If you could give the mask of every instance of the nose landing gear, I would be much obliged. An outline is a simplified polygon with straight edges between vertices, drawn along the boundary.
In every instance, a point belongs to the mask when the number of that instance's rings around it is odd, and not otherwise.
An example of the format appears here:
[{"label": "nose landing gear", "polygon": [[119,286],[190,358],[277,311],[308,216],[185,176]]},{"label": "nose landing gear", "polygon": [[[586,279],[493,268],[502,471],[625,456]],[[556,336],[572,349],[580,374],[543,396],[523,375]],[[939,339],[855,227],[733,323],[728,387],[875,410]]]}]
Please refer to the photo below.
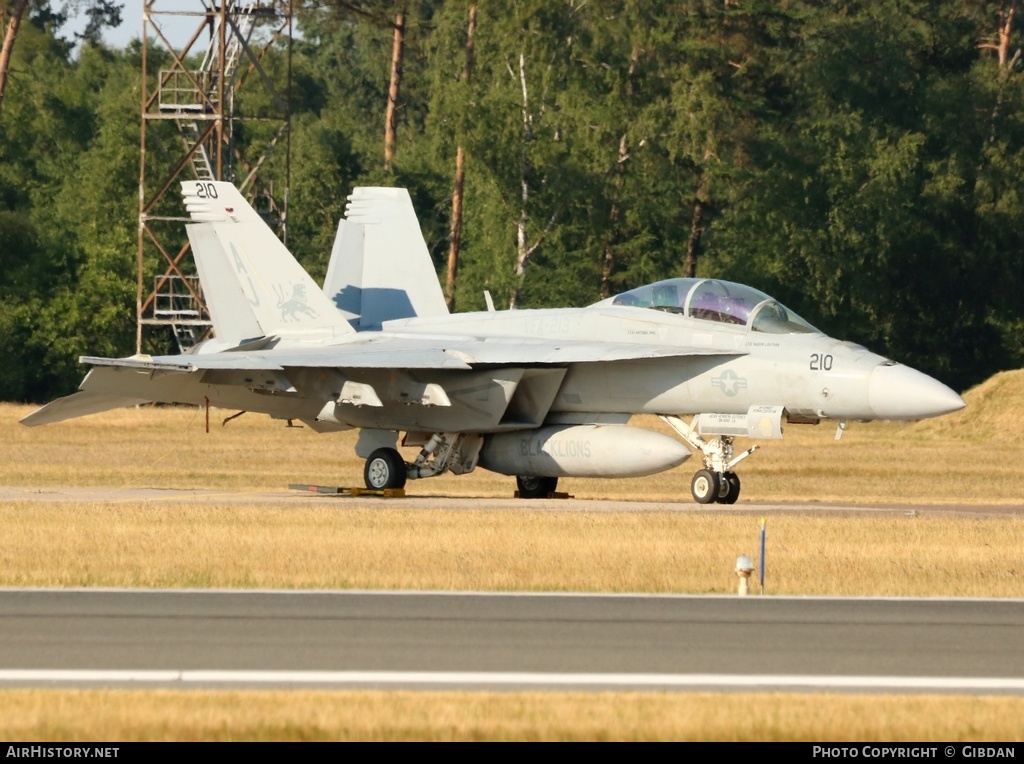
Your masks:
[{"label": "nose landing gear", "polygon": [[730,435],[716,435],[706,440],[698,431],[699,414],[688,426],[676,416],[661,416],[691,447],[702,453],[704,468],[695,473],[691,482],[691,492],[695,501],[700,504],[720,503],[725,504],[734,504],[739,497],[741,484],[738,475],[732,470],[737,464],[759,448],[756,444],[734,458],[734,437]]}]

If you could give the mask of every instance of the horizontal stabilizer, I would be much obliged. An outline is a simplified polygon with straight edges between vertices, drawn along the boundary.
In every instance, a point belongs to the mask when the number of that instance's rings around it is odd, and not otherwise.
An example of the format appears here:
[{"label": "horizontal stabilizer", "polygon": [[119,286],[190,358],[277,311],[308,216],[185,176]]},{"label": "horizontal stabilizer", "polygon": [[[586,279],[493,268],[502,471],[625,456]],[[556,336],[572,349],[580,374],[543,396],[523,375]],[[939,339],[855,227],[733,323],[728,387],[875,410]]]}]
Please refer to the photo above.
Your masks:
[{"label": "horizontal stabilizer", "polygon": [[68,396],[57,399],[36,410],[20,420],[22,424],[29,426],[39,426],[106,411],[151,402],[146,399],[85,391],[79,391]]}]

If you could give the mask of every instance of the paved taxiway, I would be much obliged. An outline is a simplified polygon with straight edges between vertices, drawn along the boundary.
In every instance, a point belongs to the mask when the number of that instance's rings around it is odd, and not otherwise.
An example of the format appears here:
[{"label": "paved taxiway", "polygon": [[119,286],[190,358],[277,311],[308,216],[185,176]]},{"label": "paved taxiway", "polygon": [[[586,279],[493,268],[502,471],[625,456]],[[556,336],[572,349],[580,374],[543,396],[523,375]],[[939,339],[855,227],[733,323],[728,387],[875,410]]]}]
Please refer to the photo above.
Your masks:
[{"label": "paved taxiway", "polygon": [[837,690],[1024,694],[1024,600],[941,600],[520,594],[471,593],[0,589],[0,683],[7,685],[300,686],[498,688]]},{"label": "paved taxiway", "polygon": [[1024,503],[981,505],[955,503],[924,505],[877,505],[812,502],[752,503],[742,501],[734,505],[699,505],[692,500],[687,489],[678,502],[658,501],[654,502],[571,498],[534,500],[489,497],[416,495],[414,485],[407,496],[392,498],[364,494],[356,496],[313,492],[304,490],[256,491],[151,488],[134,486],[122,487],[0,487],[0,501],[35,501],[61,503],[105,503],[120,504],[163,503],[300,505],[352,507],[400,507],[414,509],[450,508],[455,509],[533,510],[554,509],[561,511],[661,511],[746,513],[759,516],[781,512],[803,513],[912,514],[983,516],[1015,514],[1024,515]]}]

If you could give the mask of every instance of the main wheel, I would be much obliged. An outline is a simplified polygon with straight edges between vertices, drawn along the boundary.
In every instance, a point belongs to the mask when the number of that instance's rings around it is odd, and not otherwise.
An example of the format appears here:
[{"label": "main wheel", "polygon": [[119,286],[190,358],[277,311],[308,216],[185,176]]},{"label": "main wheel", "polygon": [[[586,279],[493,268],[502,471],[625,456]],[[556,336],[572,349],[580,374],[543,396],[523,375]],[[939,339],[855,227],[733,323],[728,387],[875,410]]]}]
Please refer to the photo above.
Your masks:
[{"label": "main wheel", "polygon": [[716,502],[724,504],[733,504],[737,501],[740,491],[740,478],[733,472],[726,472],[721,476],[719,493]]},{"label": "main wheel", "polygon": [[719,482],[717,474],[707,469],[702,469],[695,474],[691,482],[691,490],[693,497],[698,504],[707,504],[715,501],[719,493]]},{"label": "main wheel", "polygon": [[385,447],[374,450],[366,461],[364,469],[364,481],[367,488],[377,490],[396,488],[403,488],[407,479],[407,467],[400,453],[395,448]]},{"label": "main wheel", "polygon": [[517,486],[520,498],[534,499],[535,498],[547,498],[549,494],[553,493],[557,487],[558,477],[531,476],[516,476]]}]

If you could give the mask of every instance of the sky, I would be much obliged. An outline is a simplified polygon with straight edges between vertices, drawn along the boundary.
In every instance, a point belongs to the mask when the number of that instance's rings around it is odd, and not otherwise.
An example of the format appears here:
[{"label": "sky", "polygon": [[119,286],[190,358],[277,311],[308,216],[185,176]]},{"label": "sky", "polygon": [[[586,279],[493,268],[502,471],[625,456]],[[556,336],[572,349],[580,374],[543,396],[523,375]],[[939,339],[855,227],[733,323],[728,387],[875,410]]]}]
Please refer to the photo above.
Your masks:
[{"label": "sky", "polygon": [[122,17],[122,24],[116,28],[106,30],[103,36],[106,43],[112,47],[121,48],[125,47],[130,40],[141,37],[142,31],[142,16],[143,0],[123,0]]},{"label": "sky", "polygon": [[[151,19],[150,34],[154,33],[152,22],[157,22],[169,41],[178,49],[182,47],[201,22],[199,15],[185,16],[175,16],[172,12],[202,13],[204,9],[201,0],[158,0],[153,6],[154,12]],[[142,34],[142,13],[145,0],[119,0],[122,7],[122,22],[118,27],[105,29],[102,36],[105,43],[113,48],[124,48],[131,40],[141,38]],[[65,28],[65,36],[70,37],[72,33],[80,32],[85,27],[85,19],[81,17],[71,19]],[[201,37],[199,41],[201,50],[205,39]]]},{"label": "sky", "polygon": [[[150,25],[148,29],[151,39],[155,37],[155,23],[159,26],[174,50],[181,51],[202,22],[205,9],[203,0],[156,0],[152,5]],[[142,37],[142,13],[145,5],[144,0],[116,0],[122,7],[122,22],[118,27],[104,29],[102,36],[105,43],[112,48],[123,49],[134,39]],[[84,30],[86,20],[84,14],[71,18],[61,30],[61,37],[72,41],[75,35]],[[201,52],[209,46],[209,32],[202,32],[191,52]],[[55,7],[66,10],[66,3],[56,0]],[[297,29],[293,29],[293,35],[298,39],[300,35]]]}]

